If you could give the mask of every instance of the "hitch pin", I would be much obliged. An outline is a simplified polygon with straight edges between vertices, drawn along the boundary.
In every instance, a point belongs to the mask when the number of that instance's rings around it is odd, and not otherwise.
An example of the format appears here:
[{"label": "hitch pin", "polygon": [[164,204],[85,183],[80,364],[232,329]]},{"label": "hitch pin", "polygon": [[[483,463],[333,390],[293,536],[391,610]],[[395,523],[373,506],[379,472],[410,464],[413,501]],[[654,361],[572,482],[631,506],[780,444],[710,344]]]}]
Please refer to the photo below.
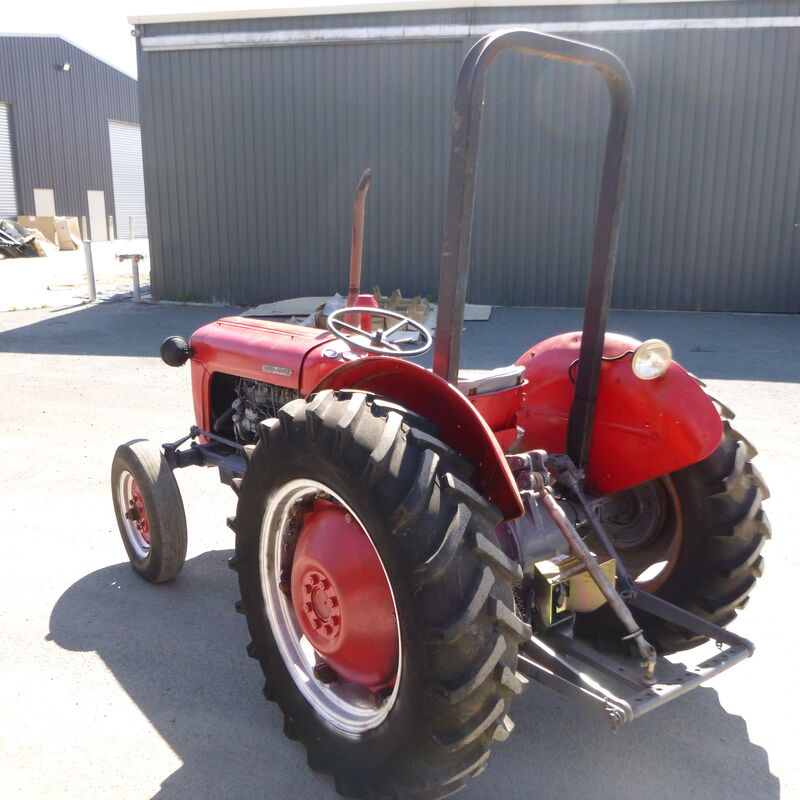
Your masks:
[{"label": "hitch pin", "polygon": [[629,609],[592,555],[590,551],[553,497],[552,489],[541,481],[541,486],[538,495],[559,529],[567,540],[573,552],[583,563],[616,615],[629,632],[625,639],[633,639],[636,643],[643,660],[641,665],[644,673],[643,682],[648,685],[653,684],[656,662],[656,652],[653,646],[644,638],[642,630],[633,617]]}]

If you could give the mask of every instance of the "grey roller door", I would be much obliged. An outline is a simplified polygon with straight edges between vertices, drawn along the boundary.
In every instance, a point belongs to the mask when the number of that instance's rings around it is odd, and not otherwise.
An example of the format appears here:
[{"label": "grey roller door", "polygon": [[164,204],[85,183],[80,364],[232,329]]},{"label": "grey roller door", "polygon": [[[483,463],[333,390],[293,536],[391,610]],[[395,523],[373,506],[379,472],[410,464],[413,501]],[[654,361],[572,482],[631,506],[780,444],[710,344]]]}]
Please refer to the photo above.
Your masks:
[{"label": "grey roller door", "polygon": [[0,102],[0,217],[16,217],[18,212],[17,206],[9,121],[10,115],[10,106]]},{"label": "grey roller door", "polygon": [[134,237],[147,237],[147,229],[140,129],[138,125],[109,121],[109,133],[112,169],[116,233],[118,238],[127,238],[129,234],[129,219],[133,219]]}]

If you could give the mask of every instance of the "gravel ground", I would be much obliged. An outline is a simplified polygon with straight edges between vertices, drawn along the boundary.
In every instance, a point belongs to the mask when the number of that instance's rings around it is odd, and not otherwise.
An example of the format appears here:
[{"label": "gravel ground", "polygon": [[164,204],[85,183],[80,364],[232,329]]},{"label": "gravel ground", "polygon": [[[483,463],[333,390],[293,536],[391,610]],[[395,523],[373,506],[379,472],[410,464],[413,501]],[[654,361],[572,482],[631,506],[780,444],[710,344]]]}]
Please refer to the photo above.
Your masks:
[{"label": "gravel ground", "polygon": [[[234,496],[209,469],[178,472],[189,524],[189,557],[180,578],[168,585],[148,586],[130,571],[116,530],[108,482],[114,447],[137,436],[165,442],[179,437],[193,421],[188,369],[167,369],[156,356],[160,339],[173,332],[185,335],[226,310],[125,302],[0,313],[0,370],[3,400],[0,511],[3,517],[5,568],[0,588],[0,710],[0,796],[32,798],[290,798],[304,800],[336,797],[330,780],[307,770],[303,747],[284,738],[277,708],[261,700],[259,668],[244,655],[247,636],[243,618],[235,614],[236,576],[225,567],[233,544],[224,518],[234,512]],[[798,572],[792,496],[797,487],[800,317],[616,311],[609,327],[642,338],[659,336],[671,342],[677,358],[738,413],[737,426],[760,447],[758,465],[773,490],[768,506],[775,537],[766,550],[767,572],[735,630],[757,642],[756,656],[705,686],[612,735],[603,721],[536,685],[511,708],[517,727],[509,742],[496,746],[487,771],[458,797],[469,800],[496,798],[755,798],[800,797],[798,750],[798,643],[788,627]],[[550,309],[495,309],[490,321],[467,324],[464,366],[485,367],[509,363],[531,344],[551,334],[580,327],[578,311]]]}]

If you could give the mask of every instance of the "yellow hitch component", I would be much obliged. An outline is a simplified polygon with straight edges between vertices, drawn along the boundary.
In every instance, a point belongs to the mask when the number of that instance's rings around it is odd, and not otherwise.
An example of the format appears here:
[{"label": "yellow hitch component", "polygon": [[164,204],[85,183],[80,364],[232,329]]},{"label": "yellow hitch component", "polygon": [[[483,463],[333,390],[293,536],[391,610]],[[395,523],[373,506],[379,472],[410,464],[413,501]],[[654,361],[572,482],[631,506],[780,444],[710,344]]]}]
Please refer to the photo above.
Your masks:
[{"label": "yellow hitch component", "polygon": [[[571,612],[589,612],[597,609],[605,602],[605,598],[584,565],[576,556],[565,555],[535,564],[534,593],[538,615],[545,627],[550,627],[558,623]],[[597,562],[612,584],[616,578],[616,561],[612,558],[598,556]]]}]

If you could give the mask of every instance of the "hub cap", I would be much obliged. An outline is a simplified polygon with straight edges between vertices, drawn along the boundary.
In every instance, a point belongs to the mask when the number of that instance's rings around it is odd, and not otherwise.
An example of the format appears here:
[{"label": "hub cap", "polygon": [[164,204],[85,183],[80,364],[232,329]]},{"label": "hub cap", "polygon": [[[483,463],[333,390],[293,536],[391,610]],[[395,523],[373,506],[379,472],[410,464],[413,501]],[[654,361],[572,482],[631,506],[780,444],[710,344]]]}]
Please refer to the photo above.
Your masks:
[{"label": "hub cap", "polygon": [[386,686],[393,681],[397,665],[398,639],[392,595],[380,560],[365,531],[341,505],[317,499],[310,511],[304,514],[291,566],[291,597],[297,620],[307,640],[341,678],[374,691]]},{"label": "hub cap", "polygon": [[375,728],[386,718],[395,701],[400,674],[400,641],[395,602],[383,564],[363,525],[342,499],[323,484],[307,479],[295,479],[283,485],[269,497],[262,526],[260,561],[261,581],[268,620],[281,655],[298,688],[321,716],[340,729],[355,733]]},{"label": "hub cap", "polygon": [[138,559],[145,559],[150,552],[151,536],[149,519],[139,485],[130,472],[124,471],[120,474],[117,489],[117,499],[123,514],[123,527],[127,538]]}]

